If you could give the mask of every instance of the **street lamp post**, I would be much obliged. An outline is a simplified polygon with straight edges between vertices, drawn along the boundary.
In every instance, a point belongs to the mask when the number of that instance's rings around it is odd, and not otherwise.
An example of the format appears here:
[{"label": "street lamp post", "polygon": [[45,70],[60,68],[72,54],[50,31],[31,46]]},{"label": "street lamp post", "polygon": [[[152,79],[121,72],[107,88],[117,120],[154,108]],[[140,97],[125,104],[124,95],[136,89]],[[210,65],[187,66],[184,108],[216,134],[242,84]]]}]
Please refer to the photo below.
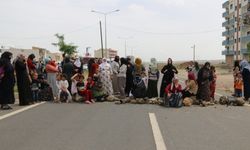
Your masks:
[{"label": "street lamp post", "polygon": [[107,19],[107,15],[111,14],[112,13],[120,11],[121,10],[117,9],[112,11],[107,12],[103,12],[94,10],[90,11],[92,12],[104,15],[104,19],[105,29],[105,48],[107,51],[107,25],[106,21]]},{"label": "street lamp post", "polygon": [[195,61],[196,57],[195,59],[196,52],[195,48],[196,50],[196,46],[195,45],[190,48],[193,48],[193,59],[194,63]]},{"label": "street lamp post", "polygon": [[132,37],[119,37],[117,38],[125,40],[125,47],[124,45],[125,49],[125,57],[127,57],[127,40],[134,38]]}]

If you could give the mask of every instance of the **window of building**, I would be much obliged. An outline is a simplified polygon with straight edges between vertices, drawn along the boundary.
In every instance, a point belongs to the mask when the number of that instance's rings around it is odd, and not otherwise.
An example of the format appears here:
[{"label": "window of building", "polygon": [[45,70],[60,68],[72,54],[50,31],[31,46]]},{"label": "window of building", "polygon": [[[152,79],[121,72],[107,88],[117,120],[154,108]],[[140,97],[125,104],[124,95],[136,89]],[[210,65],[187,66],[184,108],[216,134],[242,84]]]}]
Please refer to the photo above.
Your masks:
[{"label": "window of building", "polygon": [[248,36],[250,33],[250,31],[248,31],[247,34]]},{"label": "window of building", "polygon": [[230,4],[230,9],[232,9],[233,8],[233,4]]}]

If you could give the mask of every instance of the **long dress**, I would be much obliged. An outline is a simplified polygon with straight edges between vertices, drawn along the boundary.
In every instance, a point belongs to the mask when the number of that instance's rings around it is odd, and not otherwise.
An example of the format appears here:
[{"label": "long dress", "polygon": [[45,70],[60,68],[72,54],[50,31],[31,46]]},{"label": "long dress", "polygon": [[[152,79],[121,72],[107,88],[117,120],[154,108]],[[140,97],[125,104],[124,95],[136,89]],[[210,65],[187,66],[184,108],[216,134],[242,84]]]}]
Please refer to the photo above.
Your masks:
[{"label": "long dress", "polygon": [[174,78],[175,74],[178,74],[178,72],[176,68],[177,67],[175,67],[171,64],[167,64],[169,65],[165,65],[161,71],[162,75],[163,73],[164,75],[162,79],[162,82],[160,92],[160,97],[164,97],[165,89],[171,82],[172,84],[172,79]]},{"label": "long dress", "polygon": [[147,93],[147,97],[151,98],[158,97],[157,85],[159,76],[159,72],[157,68],[157,67],[150,66],[149,68],[148,75],[148,84]]},{"label": "long dress", "polygon": [[58,69],[54,66],[50,64],[47,64],[46,67],[47,76],[47,80],[49,84],[52,89],[53,95],[55,98],[58,94],[59,90],[56,84],[56,75],[58,71]]},{"label": "long dress", "polygon": [[130,96],[129,95],[132,89],[133,85],[133,72],[134,68],[133,64],[129,63],[127,65],[126,80],[126,85],[125,90],[126,96]]},{"label": "long dress", "polygon": [[106,94],[111,95],[113,95],[113,90],[112,83],[111,79],[112,71],[110,64],[109,64],[105,62],[101,64],[100,67],[100,79],[103,85],[103,88]]},{"label": "long dress", "polygon": [[69,84],[68,90],[71,91],[71,87],[72,83],[71,78],[74,74],[74,67],[72,63],[70,62],[65,63],[67,62],[65,62],[63,66],[62,73],[67,75],[67,80]]},{"label": "long dress", "polygon": [[4,76],[1,80],[0,85],[0,104],[4,105],[7,104],[13,104],[15,102],[14,93],[15,78],[14,75],[14,69],[10,62],[9,61],[6,65],[5,63],[4,72],[5,70]]},{"label": "long dress", "polygon": [[32,95],[30,85],[30,81],[28,75],[28,73],[26,65],[23,60],[20,60],[20,59],[16,61],[15,66],[17,82],[18,89],[19,95],[19,105],[29,105],[32,100]]},{"label": "long dress", "polygon": [[246,68],[244,68],[242,72],[243,81],[244,85],[244,97],[247,101],[250,97],[250,70],[249,70]]},{"label": "long dress", "polygon": [[119,67],[119,63],[118,63],[115,61],[114,60],[111,64],[111,66],[113,74],[112,79],[112,83],[114,94],[118,94],[119,93],[118,80]]},{"label": "long dress", "polygon": [[212,76],[209,69],[208,69],[204,67],[199,71],[198,75],[198,79],[197,80],[198,84],[197,99],[203,101],[210,101],[210,81],[212,80]]}]

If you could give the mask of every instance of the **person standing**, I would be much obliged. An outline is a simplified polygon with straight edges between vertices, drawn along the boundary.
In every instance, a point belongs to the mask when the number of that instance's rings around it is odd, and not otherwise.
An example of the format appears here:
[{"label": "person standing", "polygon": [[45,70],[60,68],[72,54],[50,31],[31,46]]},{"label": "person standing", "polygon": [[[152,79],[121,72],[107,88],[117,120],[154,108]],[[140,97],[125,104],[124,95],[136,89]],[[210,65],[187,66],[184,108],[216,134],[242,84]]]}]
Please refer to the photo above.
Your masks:
[{"label": "person standing", "polygon": [[15,65],[16,74],[17,82],[19,97],[19,104],[20,106],[24,106],[27,105],[32,104],[32,94],[30,86],[31,84],[31,78],[29,74],[28,73],[28,68],[26,63],[25,56],[21,54],[21,55],[18,56],[16,60]]},{"label": "person standing", "polygon": [[241,68],[242,75],[244,88],[244,95],[245,101],[248,101],[250,97],[250,65],[246,60],[242,60],[240,64]]},{"label": "person standing", "polygon": [[14,73],[14,69],[11,63],[12,53],[8,52],[4,52],[1,56],[0,61],[0,67],[3,67],[4,73],[1,78],[0,83],[0,99],[1,109],[7,110],[8,109],[13,109],[7,104],[14,104],[15,100],[14,95],[14,90],[15,80]]},{"label": "person standing", "polygon": [[111,78],[112,72],[111,65],[106,61],[108,60],[104,58],[102,63],[101,63],[99,67],[100,67],[100,79],[103,85],[103,88],[106,94],[109,96],[113,95],[113,90]]},{"label": "person standing", "polygon": [[197,100],[200,100],[200,102],[206,101],[210,101],[211,100],[210,97],[210,81],[212,81],[212,77],[210,69],[210,63],[208,62],[207,61],[203,67],[202,67],[198,73],[198,77],[197,81],[198,85],[197,98]]},{"label": "person standing", "polygon": [[126,79],[126,83],[125,92],[127,97],[129,97],[129,95],[132,89],[133,85],[133,74],[134,66],[131,62],[131,58],[127,58],[127,64]]},{"label": "person standing", "polygon": [[168,59],[168,64],[163,67],[161,71],[162,74],[164,74],[162,80],[161,88],[160,93],[160,97],[164,97],[165,89],[168,85],[172,83],[173,77],[174,79],[175,74],[178,74],[178,72],[175,66],[173,66],[173,62],[171,58]]},{"label": "person standing", "polygon": [[237,59],[234,63],[233,75],[234,79],[234,92],[233,96],[236,96],[237,94],[236,89],[235,86],[236,88],[235,82],[236,84],[236,79],[238,74],[241,74],[240,69],[240,64],[238,60]]},{"label": "person standing", "polygon": [[66,57],[64,63],[64,65],[62,67],[62,73],[66,75],[67,76],[67,80],[69,84],[68,89],[68,91],[71,91],[71,86],[72,82],[71,79],[74,74],[74,67],[72,63],[70,62],[70,58],[68,57]]},{"label": "person standing", "polygon": [[114,61],[111,63],[112,73],[113,71],[112,82],[113,90],[115,95],[118,94],[119,94],[118,78],[119,70],[120,67],[119,62],[119,56],[115,56],[115,57]]},{"label": "person standing", "polygon": [[215,67],[213,66],[211,66],[211,69],[210,69],[212,78],[210,84],[210,94],[211,92],[210,96],[214,102],[215,98],[216,84],[217,77]]},{"label": "person standing", "polygon": [[58,89],[56,85],[56,76],[58,72],[58,69],[56,63],[54,61],[50,60],[47,64],[46,66],[47,78],[49,84],[52,89],[54,98],[57,97],[59,89],[58,91]]},{"label": "person standing", "polygon": [[155,58],[151,58],[151,62],[149,66],[148,75],[148,76],[149,81],[148,82],[147,97],[150,98],[158,97],[157,82],[158,84],[159,75],[159,71],[157,67],[157,60]]},{"label": "person standing", "polygon": [[34,54],[30,54],[28,57],[27,62],[28,70],[30,75],[31,75],[36,72],[38,72],[36,70],[36,66],[34,61],[35,57],[35,55]]},{"label": "person standing", "polygon": [[126,60],[125,58],[121,58],[121,64],[119,68],[119,72],[117,76],[118,78],[118,84],[120,96],[121,99],[124,99],[126,97],[125,90],[126,83],[126,79],[127,65]]}]

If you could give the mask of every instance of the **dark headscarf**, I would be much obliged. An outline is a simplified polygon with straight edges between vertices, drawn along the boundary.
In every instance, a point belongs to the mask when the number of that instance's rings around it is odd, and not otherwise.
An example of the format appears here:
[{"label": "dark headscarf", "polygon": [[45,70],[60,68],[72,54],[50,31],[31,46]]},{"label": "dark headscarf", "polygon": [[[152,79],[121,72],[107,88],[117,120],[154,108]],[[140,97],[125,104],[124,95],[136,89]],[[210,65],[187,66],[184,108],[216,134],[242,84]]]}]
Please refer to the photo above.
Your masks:
[{"label": "dark headscarf", "polygon": [[35,58],[35,55],[33,54],[31,54],[27,57],[32,60]]},{"label": "dark headscarf", "polygon": [[2,61],[5,62],[10,62],[13,54],[11,52],[5,51],[7,52],[4,52],[1,56]]},{"label": "dark headscarf", "polygon": [[120,60],[119,56],[115,56],[114,61],[119,63],[119,58]]}]

